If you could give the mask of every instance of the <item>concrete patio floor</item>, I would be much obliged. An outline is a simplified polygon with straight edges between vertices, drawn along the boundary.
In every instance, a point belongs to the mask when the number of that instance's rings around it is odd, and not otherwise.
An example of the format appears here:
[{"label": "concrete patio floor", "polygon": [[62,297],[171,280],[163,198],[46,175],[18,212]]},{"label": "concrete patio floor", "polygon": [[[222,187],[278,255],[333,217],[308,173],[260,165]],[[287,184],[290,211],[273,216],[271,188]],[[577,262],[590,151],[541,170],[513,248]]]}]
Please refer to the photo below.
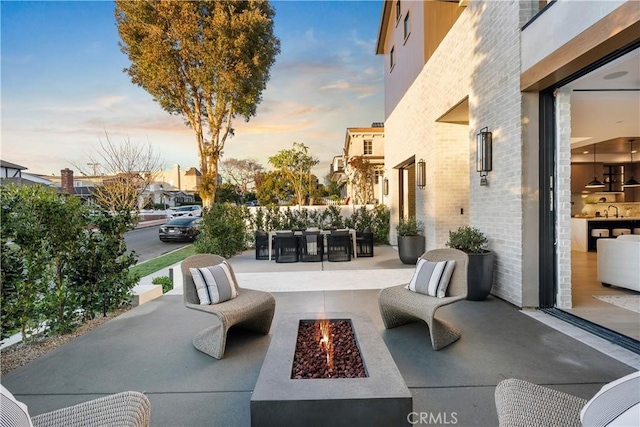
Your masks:
[{"label": "concrete patio floor", "polygon": [[[437,315],[456,324],[462,331],[461,339],[443,350],[433,351],[426,324],[416,323],[385,331],[377,304],[378,288],[401,283],[389,283],[389,277],[410,277],[413,267],[401,265],[392,247],[376,247],[376,256],[343,263],[312,263],[282,264],[254,259],[250,250],[230,260],[242,287],[280,286],[287,291],[274,291],[276,310],[272,333],[283,313],[334,311],[365,313],[378,329],[412,394],[414,412],[429,414],[430,425],[495,426],[498,422],[493,398],[495,386],[502,379],[515,377],[545,385],[589,399],[602,385],[638,369],[610,357],[526,315],[515,306],[493,297],[481,302],[465,301],[440,309]],[[213,316],[184,308],[179,287],[174,292],[135,308],[65,345],[2,377],[2,384],[28,405],[31,414],[35,415],[119,391],[136,390],[146,393],[151,403],[151,426],[250,426],[250,399],[271,337],[233,329],[229,335],[224,359],[216,360],[196,350],[190,343],[194,334],[212,324]],[[353,290],[353,281],[370,288]],[[331,290],[323,290],[322,277],[327,283]]]}]

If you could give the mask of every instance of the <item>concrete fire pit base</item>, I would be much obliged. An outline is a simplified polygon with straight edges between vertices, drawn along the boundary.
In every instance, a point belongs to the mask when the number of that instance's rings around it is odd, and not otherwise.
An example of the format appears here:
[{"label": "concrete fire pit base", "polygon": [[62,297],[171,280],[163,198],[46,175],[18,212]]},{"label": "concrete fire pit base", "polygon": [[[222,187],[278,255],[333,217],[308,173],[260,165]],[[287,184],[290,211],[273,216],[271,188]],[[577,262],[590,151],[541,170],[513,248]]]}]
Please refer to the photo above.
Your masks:
[{"label": "concrete fire pit base", "polygon": [[[258,378],[251,400],[251,425],[255,427],[289,426],[318,427],[333,426],[390,426],[409,425],[408,416],[412,410],[412,397],[379,333],[368,317],[357,313],[286,313],[281,315]],[[299,323],[303,320],[326,319],[350,319],[355,333],[368,378],[302,379],[290,379]]]}]

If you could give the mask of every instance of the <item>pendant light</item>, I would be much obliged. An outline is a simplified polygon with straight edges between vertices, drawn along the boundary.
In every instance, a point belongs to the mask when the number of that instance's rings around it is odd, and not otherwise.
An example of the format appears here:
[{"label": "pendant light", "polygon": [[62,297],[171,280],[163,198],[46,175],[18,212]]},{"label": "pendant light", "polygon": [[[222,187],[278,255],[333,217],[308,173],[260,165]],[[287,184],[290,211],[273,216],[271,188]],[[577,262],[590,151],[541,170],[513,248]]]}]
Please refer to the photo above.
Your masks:
[{"label": "pendant light", "polygon": [[605,184],[597,179],[596,164],[596,152],[595,143],[593,146],[594,166],[594,176],[593,180],[588,183],[585,187],[586,188],[601,188],[605,187]]},{"label": "pendant light", "polygon": [[634,170],[633,161],[633,144],[634,140],[629,140],[631,148],[630,152],[631,158],[631,176],[623,185],[625,188],[630,187],[628,188],[640,187],[640,182],[634,179],[633,174],[633,168]]}]

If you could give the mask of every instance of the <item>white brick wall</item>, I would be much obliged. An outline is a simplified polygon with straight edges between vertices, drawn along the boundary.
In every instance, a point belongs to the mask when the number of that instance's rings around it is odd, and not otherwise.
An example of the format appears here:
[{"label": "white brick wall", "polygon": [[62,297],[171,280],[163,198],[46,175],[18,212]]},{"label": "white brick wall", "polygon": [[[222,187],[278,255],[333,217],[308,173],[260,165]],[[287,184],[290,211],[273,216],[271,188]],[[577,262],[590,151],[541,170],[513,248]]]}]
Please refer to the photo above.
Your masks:
[{"label": "white brick wall", "polygon": [[[385,165],[390,182],[392,222],[397,223],[397,197],[392,197],[397,188],[397,174],[392,172],[393,167],[415,154],[416,161],[423,157],[427,165],[427,186],[422,190],[416,190],[417,217],[426,224],[427,249],[443,247],[448,237],[448,230],[467,224],[480,229],[487,235],[492,250],[496,252],[496,264],[493,293],[517,305],[522,304],[523,224],[522,176],[523,172],[520,77],[520,22],[526,20],[529,9],[521,10],[519,2],[472,1],[468,6],[385,123]],[[480,186],[479,174],[475,170],[475,134],[486,125],[493,134],[493,171],[488,174],[489,186]],[[435,121],[468,95],[469,101],[469,126],[440,123]],[[397,239],[392,225],[391,243]]]},{"label": "white brick wall", "polygon": [[557,252],[557,279],[558,289],[556,299],[556,306],[560,308],[572,308],[571,291],[571,160],[570,152],[571,148],[571,108],[570,91],[559,90],[556,95],[556,126],[557,132],[556,139],[557,143],[556,150],[556,215],[557,221],[556,226]]}]

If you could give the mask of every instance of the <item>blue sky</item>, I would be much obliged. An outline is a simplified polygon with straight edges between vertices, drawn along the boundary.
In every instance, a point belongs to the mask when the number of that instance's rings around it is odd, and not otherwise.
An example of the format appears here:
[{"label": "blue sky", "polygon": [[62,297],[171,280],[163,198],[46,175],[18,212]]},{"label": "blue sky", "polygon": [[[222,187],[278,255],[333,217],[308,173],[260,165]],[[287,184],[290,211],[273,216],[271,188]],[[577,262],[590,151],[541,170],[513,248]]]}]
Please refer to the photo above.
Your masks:
[{"label": "blue sky", "polygon": [[[3,0],[1,4],[1,156],[3,160],[26,166],[29,173],[58,174],[61,169],[85,164],[107,132],[111,140],[118,143],[127,138],[136,143],[150,142],[163,159],[167,169],[176,162],[183,167],[198,166],[197,149],[193,134],[180,117],[173,117],[163,111],[143,89],[133,85],[122,70],[129,65],[128,59],[119,51],[112,1],[78,2],[28,2]],[[275,31],[281,42],[281,51],[271,72],[271,78],[255,117],[247,124],[241,118],[234,123],[236,134],[225,145],[224,158],[253,158],[267,167],[267,158],[281,150],[291,148],[293,142],[304,142],[321,162],[314,172],[323,177],[333,156],[341,153],[347,127],[365,126],[384,120],[383,58],[374,54],[382,1],[276,1]]]}]

